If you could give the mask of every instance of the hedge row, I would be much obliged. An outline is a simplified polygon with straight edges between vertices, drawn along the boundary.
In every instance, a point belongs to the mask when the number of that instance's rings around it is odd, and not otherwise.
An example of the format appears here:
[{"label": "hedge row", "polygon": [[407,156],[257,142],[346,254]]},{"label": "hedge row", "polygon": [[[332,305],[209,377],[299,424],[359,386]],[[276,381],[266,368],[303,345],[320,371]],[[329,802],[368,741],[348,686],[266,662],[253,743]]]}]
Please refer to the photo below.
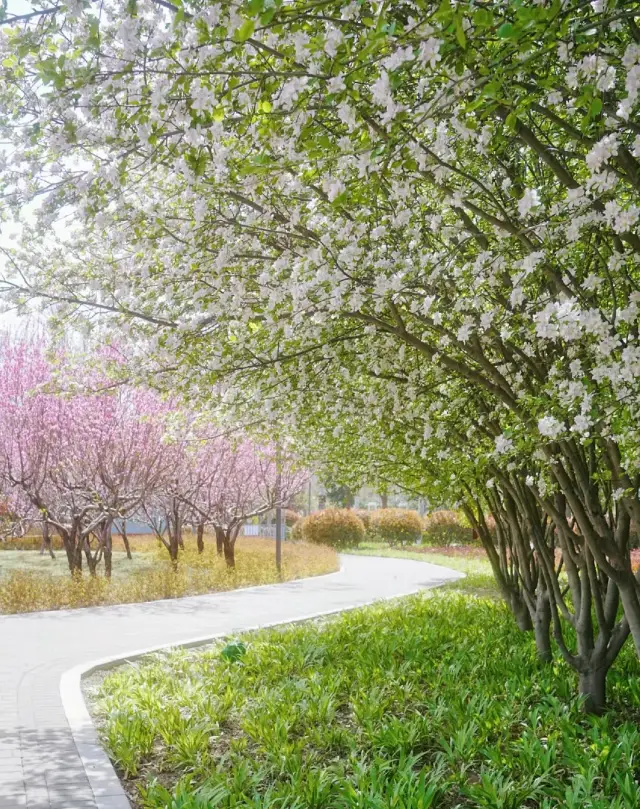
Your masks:
[{"label": "hedge row", "polygon": [[444,546],[459,544],[470,544],[474,541],[473,532],[463,516],[459,512],[451,511],[434,512],[423,519],[416,511],[393,508],[372,511],[339,509],[328,509],[314,513],[295,523],[292,532],[292,538],[331,546],[339,550],[355,547],[366,539],[385,543],[391,546],[415,545],[420,542],[427,545]]}]

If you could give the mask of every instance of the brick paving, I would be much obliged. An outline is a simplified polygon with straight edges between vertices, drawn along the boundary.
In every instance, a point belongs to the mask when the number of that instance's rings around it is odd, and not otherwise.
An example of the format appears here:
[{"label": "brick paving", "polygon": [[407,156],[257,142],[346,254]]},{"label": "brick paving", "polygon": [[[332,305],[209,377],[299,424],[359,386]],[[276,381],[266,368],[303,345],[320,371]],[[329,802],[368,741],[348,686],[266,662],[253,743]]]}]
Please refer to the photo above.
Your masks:
[{"label": "brick paving", "polygon": [[236,633],[246,629],[340,610],[433,587],[460,576],[453,571],[423,562],[402,559],[344,556],[341,571],[333,575],[280,584],[216,594],[138,604],[0,617],[0,809],[126,809],[130,805],[115,778],[106,778],[104,788],[95,788],[95,779],[90,783],[60,697],[61,674],[76,666],[104,657],[132,655],[136,650],[188,641],[192,638]]}]

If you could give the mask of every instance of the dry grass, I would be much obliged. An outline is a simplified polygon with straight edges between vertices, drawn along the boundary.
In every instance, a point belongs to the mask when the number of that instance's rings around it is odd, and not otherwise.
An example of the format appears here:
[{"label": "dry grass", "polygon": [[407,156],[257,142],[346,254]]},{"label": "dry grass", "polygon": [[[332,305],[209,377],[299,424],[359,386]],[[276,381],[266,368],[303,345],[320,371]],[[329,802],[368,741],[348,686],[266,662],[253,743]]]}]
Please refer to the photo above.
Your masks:
[{"label": "dry grass", "polygon": [[[281,580],[275,568],[275,544],[272,540],[259,538],[241,538],[237,542],[235,570],[228,570],[223,560],[216,555],[214,544],[209,537],[204,553],[199,556],[192,540],[187,540],[177,571],[173,571],[166,552],[151,537],[142,542],[138,537],[135,543],[138,555],[153,558],[154,564],[119,577],[115,571],[111,582],[102,575],[92,578],[86,574],[76,579],[51,573],[14,570],[0,578],[0,613],[15,613],[140,602],[220,591],[328,573],[338,569],[338,557],[332,549],[303,543],[285,543],[283,547],[283,567]],[[134,549],[134,560],[128,564],[135,566],[136,554]],[[58,559],[51,564],[61,564],[64,560]],[[128,561],[122,560],[119,566],[124,567]]]}]

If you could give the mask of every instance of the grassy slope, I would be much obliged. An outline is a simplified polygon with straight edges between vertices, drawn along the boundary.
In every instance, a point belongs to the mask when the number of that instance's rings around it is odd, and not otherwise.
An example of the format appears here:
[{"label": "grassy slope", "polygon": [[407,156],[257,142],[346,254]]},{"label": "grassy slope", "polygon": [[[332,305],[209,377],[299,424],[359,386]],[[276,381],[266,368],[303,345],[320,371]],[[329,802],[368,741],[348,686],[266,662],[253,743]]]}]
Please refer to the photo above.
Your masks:
[{"label": "grassy slope", "polygon": [[637,761],[640,756],[640,668],[631,648],[625,649],[610,677],[611,712],[603,718],[584,717],[575,698],[575,676],[559,663],[543,668],[537,663],[532,637],[518,632],[502,602],[465,593],[473,576],[486,580],[486,563],[447,560],[448,566],[465,566],[470,576],[454,592],[441,590],[388,605],[359,610],[328,620],[245,636],[247,651],[239,662],[225,660],[219,646],[196,652],[177,651],[107,675],[94,706],[102,723],[103,738],[137,806],[152,809],[204,809],[208,807],[271,809],[577,809],[636,809],[640,804]]},{"label": "grassy slope", "polygon": [[[156,542],[138,543],[145,551],[134,551],[133,560],[127,560],[123,552],[114,553],[113,579],[109,582],[102,574],[93,579],[86,574],[79,580],[73,581],[69,576],[64,552],[57,552],[55,561],[34,551],[0,551],[0,614],[110,604],[138,602],[232,589],[239,587],[276,582],[280,579],[275,567],[275,542],[267,539],[242,538],[238,540],[235,571],[229,571],[224,562],[215,552],[215,542],[208,538],[203,555],[197,554],[193,540],[186,540],[186,549],[181,555],[177,574],[172,570],[166,550],[157,548]],[[289,580],[332,572],[338,568],[338,557],[332,549],[299,543],[283,545],[283,580]]]}]

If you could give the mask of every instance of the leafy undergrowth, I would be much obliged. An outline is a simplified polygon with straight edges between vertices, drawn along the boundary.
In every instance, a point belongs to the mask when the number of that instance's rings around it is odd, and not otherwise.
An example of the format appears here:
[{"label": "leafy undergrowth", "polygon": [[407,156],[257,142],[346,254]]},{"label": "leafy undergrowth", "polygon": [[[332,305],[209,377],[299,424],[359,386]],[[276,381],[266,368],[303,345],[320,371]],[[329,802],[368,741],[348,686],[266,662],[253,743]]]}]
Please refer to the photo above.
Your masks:
[{"label": "leafy undergrowth", "polygon": [[[156,548],[156,542],[149,546],[152,550],[134,554],[132,560],[127,560],[122,553],[117,556],[111,581],[100,575],[93,578],[86,573],[81,577],[72,579],[68,573],[60,575],[66,564],[65,554],[58,554],[54,561],[30,551],[6,552],[0,556],[0,569],[5,559],[10,560],[17,566],[0,577],[0,614],[150,601],[225,590],[327,573],[339,569],[337,554],[329,548],[301,543],[285,543],[283,547],[283,563],[282,578],[276,572],[274,542],[267,539],[245,539],[238,540],[235,570],[229,570],[211,542],[207,543],[203,554],[199,556],[193,542],[187,542],[180,558],[177,572],[171,568],[166,550]],[[38,570],[19,569],[13,557],[20,554],[31,562],[31,555],[37,556]]]},{"label": "leafy undergrowth", "polygon": [[531,637],[517,632],[505,607],[496,600],[443,591],[343,614],[339,618],[246,635],[238,642],[197,652],[175,651],[107,674],[93,702],[105,743],[137,808],[170,809],[425,809],[634,809],[640,805],[639,768],[640,669],[630,647],[625,650],[610,678],[611,711],[602,718],[586,717],[575,697],[575,677],[562,666],[539,666]]}]

